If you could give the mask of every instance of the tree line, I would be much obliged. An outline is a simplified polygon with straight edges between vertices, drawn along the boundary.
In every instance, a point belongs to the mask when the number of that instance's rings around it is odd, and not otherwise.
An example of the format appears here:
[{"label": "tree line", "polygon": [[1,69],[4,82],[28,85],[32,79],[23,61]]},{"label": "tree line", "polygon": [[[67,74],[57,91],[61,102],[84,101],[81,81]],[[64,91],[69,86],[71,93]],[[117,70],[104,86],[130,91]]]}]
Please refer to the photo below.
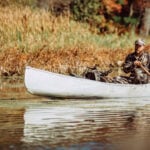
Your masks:
[{"label": "tree line", "polygon": [[4,7],[14,4],[24,5],[28,5],[34,8],[37,7],[50,11],[55,15],[58,16],[63,14],[64,15],[70,13],[73,19],[77,21],[87,22],[92,27],[96,27],[96,32],[99,33],[106,33],[119,32],[118,28],[123,29],[128,29],[135,28],[137,33],[142,34],[140,35],[148,36],[150,33],[150,1],[148,0],[62,0],[10,0],[0,1],[0,5]]}]

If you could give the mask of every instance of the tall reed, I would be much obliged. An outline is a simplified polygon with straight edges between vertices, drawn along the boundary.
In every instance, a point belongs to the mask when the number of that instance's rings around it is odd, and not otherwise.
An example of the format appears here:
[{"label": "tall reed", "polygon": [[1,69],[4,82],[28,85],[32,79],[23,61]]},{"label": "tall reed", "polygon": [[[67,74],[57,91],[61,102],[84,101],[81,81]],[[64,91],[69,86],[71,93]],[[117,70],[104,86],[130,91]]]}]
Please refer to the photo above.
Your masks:
[{"label": "tall reed", "polygon": [[138,37],[134,33],[126,33],[125,35],[119,36],[116,34],[102,35],[98,35],[94,33],[90,32],[89,28],[90,28],[87,24],[76,22],[70,19],[71,18],[69,12],[67,16],[61,16],[57,17],[53,16],[50,12],[40,9],[33,9],[29,7],[22,7],[8,6],[10,7],[0,8],[0,51],[14,47],[26,52],[36,51],[40,49],[41,47],[45,46],[51,48],[49,49],[57,50],[61,48],[67,49],[75,47],[79,47],[85,45],[91,47],[95,49],[99,49],[99,47],[112,48],[112,49],[117,48],[131,48],[135,39]]},{"label": "tall reed", "polygon": [[[47,69],[55,72],[68,73],[70,71],[75,73],[80,74],[84,71],[87,66],[93,66],[97,63],[101,69],[108,69],[110,65],[116,66],[118,60],[124,60],[125,55],[133,50],[133,46],[134,42],[138,37],[133,31],[120,36],[116,34],[102,35],[98,35],[95,33],[90,31],[90,26],[86,24],[80,22],[76,22],[72,20],[70,14],[64,16],[54,17],[50,12],[40,9],[33,9],[29,7],[22,7],[11,6],[7,7],[1,7],[0,10],[0,74],[12,75],[15,74],[22,75],[24,70],[25,65],[29,65]],[[146,38],[147,44],[150,40],[150,38]]]}]

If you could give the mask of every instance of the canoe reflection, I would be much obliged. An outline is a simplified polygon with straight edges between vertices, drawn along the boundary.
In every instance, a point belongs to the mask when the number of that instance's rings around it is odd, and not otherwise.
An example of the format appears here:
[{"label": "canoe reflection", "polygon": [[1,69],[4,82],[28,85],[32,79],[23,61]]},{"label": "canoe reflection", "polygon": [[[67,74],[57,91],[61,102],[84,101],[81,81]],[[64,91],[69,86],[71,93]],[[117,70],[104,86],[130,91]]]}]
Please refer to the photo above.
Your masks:
[{"label": "canoe reflection", "polygon": [[122,150],[132,149],[133,150],[145,150],[145,146],[149,146],[150,130],[150,102],[147,100],[125,100],[121,99],[97,100],[49,100],[45,99],[47,100],[22,102],[18,101],[0,101],[0,149],[10,149],[11,146],[15,149],[37,149],[41,148],[42,150],[59,148],[64,149],[85,149],[88,147],[92,149],[98,149],[100,148],[109,150],[118,147]]},{"label": "canoe reflection", "polygon": [[24,131],[24,136],[23,141],[26,143],[48,143],[52,146],[56,146],[60,145],[65,146],[70,146],[74,144],[82,145],[84,143],[96,142],[100,144],[104,143],[112,146],[112,144],[116,145],[119,140],[120,144],[123,141],[130,141],[137,140],[137,136],[140,140],[138,133],[142,131],[146,137],[145,131],[148,129],[146,127],[143,132],[140,127],[139,129],[138,114],[136,110],[131,110],[127,111],[123,110],[117,110],[107,111],[103,109],[101,110],[97,108],[91,109],[80,108],[60,107],[45,107],[43,108],[28,108],[24,115],[25,124]]}]

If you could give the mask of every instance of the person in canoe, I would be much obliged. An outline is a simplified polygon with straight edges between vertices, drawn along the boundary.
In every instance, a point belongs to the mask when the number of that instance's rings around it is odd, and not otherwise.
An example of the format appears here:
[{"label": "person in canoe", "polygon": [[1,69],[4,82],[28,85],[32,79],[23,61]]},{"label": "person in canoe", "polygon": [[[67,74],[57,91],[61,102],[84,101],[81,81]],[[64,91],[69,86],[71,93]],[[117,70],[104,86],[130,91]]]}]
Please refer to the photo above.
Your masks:
[{"label": "person in canoe", "polygon": [[129,55],[125,58],[125,62],[123,64],[123,71],[126,73],[130,73],[130,75],[128,76],[118,76],[114,78],[113,78],[112,82],[114,83],[118,83],[127,84],[127,83],[132,84],[145,84],[150,82],[150,71],[149,73],[150,67],[150,55],[149,53],[145,51],[145,42],[143,40],[139,39],[135,41],[135,48],[133,53],[127,54]]},{"label": "person in canoe", "polygon": [[127,56],[123,65],[123,71],[126,73],[130,73],[130,75],[128,79],[128,82],[134,84],[144,84],[149,83],[150,79],[149,71],[150,69],[150,55],[149,53],[145,51],[145,42],[143,40],[139,39],[135,41],[135,48],[134,52],[130,54]]},{"label": "person in canoe", "polygon": [[124,63],[123,64],[123,71],[126,73],[130,73],[130,76],[119,76],[112,78],[108,78],[107,76],[111,71],[111,70],[104,72],[98,71],[95,67],[93,70],[93,68],[87,71],[84,76],[89,79],[94,80],[105,82],[114,83],[128,84],[126,83],[135,84],[145,84],[150,82],[150,72],[149,74],[150,66],[150,55],[149,53],[145,51],[145,43],[143,40],[139,39],[135,41],[135,48],[133,53],[129,54],[126,58]]}]

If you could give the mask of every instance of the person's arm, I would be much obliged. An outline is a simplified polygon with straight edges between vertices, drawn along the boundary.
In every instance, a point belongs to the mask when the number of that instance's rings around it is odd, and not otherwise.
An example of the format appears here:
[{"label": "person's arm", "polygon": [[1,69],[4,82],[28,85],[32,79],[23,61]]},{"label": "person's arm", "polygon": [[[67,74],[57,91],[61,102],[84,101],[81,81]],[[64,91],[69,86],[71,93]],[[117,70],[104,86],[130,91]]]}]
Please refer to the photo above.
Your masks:
[{"label": "person's arm", "polygon": [[123,71],[126,73],[128,73],[132,71],[134,67],[134,61],[132,60],[132,56],[130,55],[129,54],[125,60],[125,63],[123,65]]}]

